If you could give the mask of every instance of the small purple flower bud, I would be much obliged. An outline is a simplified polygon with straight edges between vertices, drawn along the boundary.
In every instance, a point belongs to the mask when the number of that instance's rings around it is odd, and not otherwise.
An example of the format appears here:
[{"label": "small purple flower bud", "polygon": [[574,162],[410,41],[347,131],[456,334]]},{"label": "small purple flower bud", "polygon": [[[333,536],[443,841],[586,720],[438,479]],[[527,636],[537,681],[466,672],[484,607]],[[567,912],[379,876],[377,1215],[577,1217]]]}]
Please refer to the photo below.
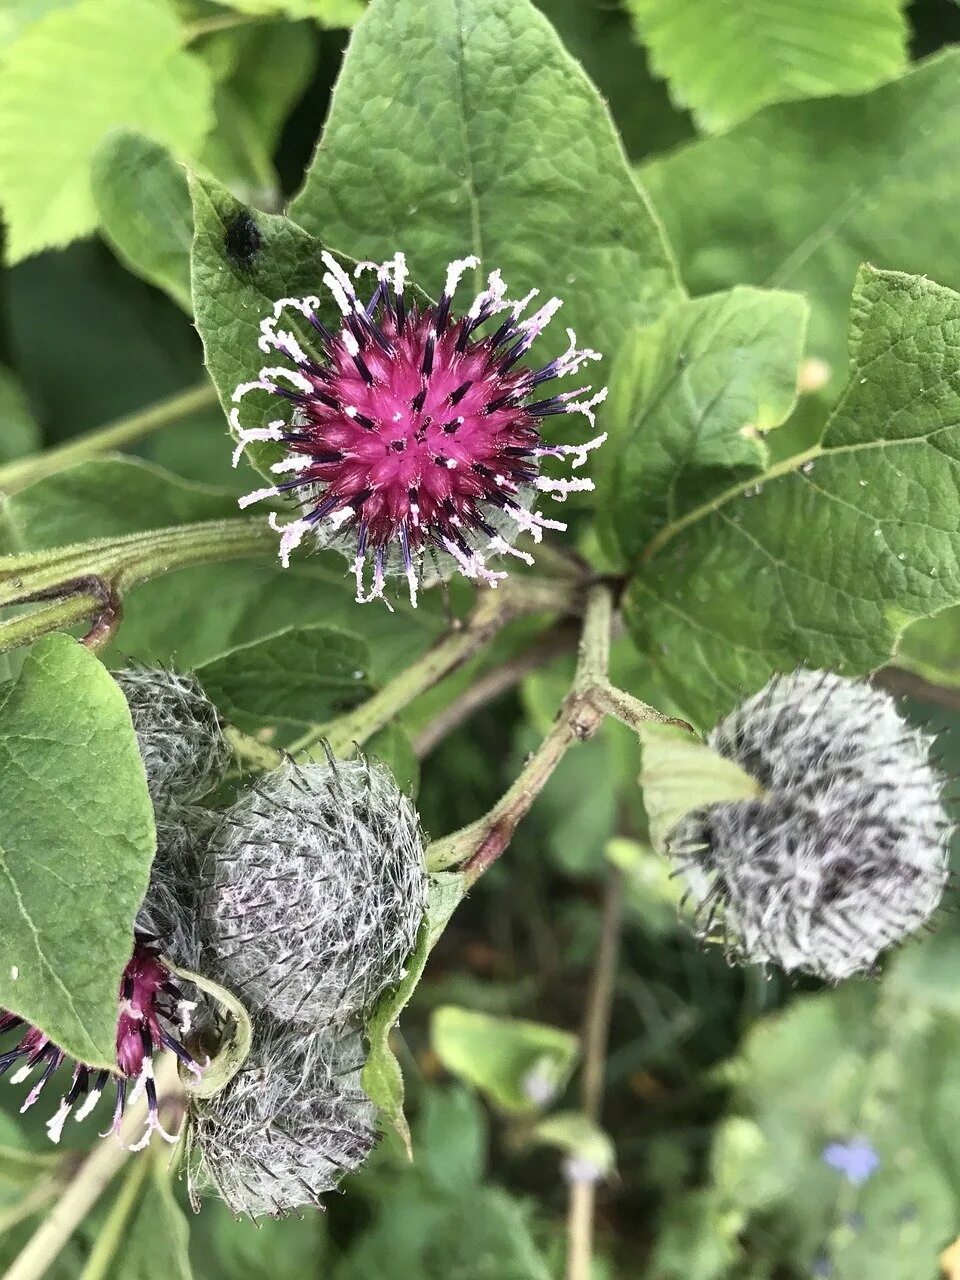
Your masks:
[{"label": "small purple flower bud", "polygon": [[725,944],[745,960],[777,963],[787,971],[802,970],[835,982],[872,967],[883,948],[899,942],[927,921],[939,904],[948,874],[948,843],[952,828],[942,804],[943,778],[929,761],[931,738],[902,719],[890,694],[827,672],[800,671],[776,678],[717,725],[707,740],[715,752],[736,762],[766,789],[762,798],[714,805],[685,817],[668,842],[696,897],[701,934],[709,938],[718,924]]},{"label": "small purple flower bud", "polygon": [[320,1205],[320,1197],[363,1163],[376,1143],[376,1109],[361,1088],[360,1075],[364,1060],[360,1035],[353,1031],[328,1031],[306,1035],[261,1017],[256,1023],[253,1047],[245,1064],[223,1091],[209,1099],[192,1099],[189,1112],[189,1178],[193,1202],[207,1188],[219,1194],[235,1214],[284,1216],[302,1206]]},{"label": "small purple flower bud", "polygon": [[195,677],[147,667],[133,667],[113,674],[128,703],[147,777],[148,788],[157,814],[163,814],[172,805],[190,805],[217,787],[223,779],[231,758],[230,748],[223,736],[219,715]]},{"label": "small purple flower bud", "polygon": [[[572,329],[564,353],[537,370],[523,361],[561,304],[555,297],[526,318],[520,318],[538,291],[512,302],[496,270],[464,316],[454,316],[451,303],[460,277],[480,263],[474,256],[450,263],[441,302],[423,309],[405,293],[406,267],[402,252],[384,264],[362,263],[355,272],[374,271],[378,281],[368,301],[359,300],[350,276],[331,254],[323,253],[324,281],[344,317],[340,331],[330,332],[317,317],[318,297],[281,298],[261,325],[260,349],[274,362],[233,393],[237,404],[251,392],[268,392],[294,407],[290,415],[243,426],[238,406],[230,414],[237,441],[236,464],[249,441],[277,441],[287,453],[273,468],[279,482],[242,498],[241,507],[268,497],[293,496],[302,514],[280,527],[282,564],[305,537],[342,551],[352,563],[360,603],[383,597],[386,575],[405,575],[414,606],[425,556],[493,586],[506,575],[486,567],[491,556],[510,555],[532,564],[532,556],[512,545],[522,531],[539,543],[545,530],[567,527],[532,510],[540,493],[563,501],[569,492],[594,488],[589,479],[559,479],[542,474],[544,459],[570,456],[576,469],[605,438],[604,434],[576,447],[544,443],[539,425],[551,415],[581,413],[594,427],[594,410],[607,394],[584,385],[558,393],[543,390],[554,379],[577,375],[584,364],[600,358],[598,352],[578,348]],[[278,327],[285,311],[297,322],[301,336]],[[367,559],[372,560],[372,584],[364,588]]]},{"label": "small purple flower bud", "polygon": [[267,776],[227,812],[210,845],[200,913],[205,931],[204,969],[238,995],[252,1010],[265,1010],[278,1019],[316,1029],[369,1009],[380,994],[401,979],[423,920],[426,896],[423,841],[416,810],[401,792],[387,769],[362,759],[344,761],[331,758],[327,763],[285,767]]}]

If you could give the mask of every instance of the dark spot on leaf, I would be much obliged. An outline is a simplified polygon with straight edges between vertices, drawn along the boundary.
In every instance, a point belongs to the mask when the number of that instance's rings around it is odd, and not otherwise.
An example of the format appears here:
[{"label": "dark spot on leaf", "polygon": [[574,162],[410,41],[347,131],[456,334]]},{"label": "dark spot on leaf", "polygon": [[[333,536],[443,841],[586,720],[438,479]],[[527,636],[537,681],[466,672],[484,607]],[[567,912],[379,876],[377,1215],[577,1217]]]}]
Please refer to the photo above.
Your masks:
[{"label": "dark spot on leaf", "polygon": [[227,225],[224,237],[224,248],[227,256],[236,267],[245,270],[250,269],[256,256],[262,245],[262,235],[258,224],[248,211],[244,210],[236,214]]}]

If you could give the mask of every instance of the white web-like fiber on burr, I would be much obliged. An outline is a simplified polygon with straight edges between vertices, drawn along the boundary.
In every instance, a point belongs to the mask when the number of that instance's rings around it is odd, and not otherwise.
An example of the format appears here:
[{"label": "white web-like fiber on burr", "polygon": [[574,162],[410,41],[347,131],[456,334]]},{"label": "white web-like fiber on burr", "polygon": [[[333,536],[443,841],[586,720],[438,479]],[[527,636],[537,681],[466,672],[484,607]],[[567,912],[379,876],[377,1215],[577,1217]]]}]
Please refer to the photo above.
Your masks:
[{"label": "white web-like fiber on burr", "polygon": [[257,1019],[251,1055],[225,1090],[210,1099],[192,1101],[189,1116],[190,1134],[189,1181],[193,1200],[208,1191],[219,1195],[236,1215],[282,1217],[305,1206],[318,1205],[322,1196],[363,1163],[376,1143],[376,1109],[359,1085],[364,1058],[360,1034],[349,1029],[308,1034],[296,1029],[285,1028],[268,1019]]},{"label": "white web-like fiber on burr", "polygon": [[195,677],[166,670],[139,666],[112,673],[128,703],[155,810],[161,815],[172,805],[191,805],[220,784],[230,763],[231,750],[223,735],[218,713]]},{"label": "white web-like fiber on burr", "polygon": [[719,933],[730,949],[747,961],[775,963],[787,971],[803,970],[833,982],[872,968],[879,954],[923,925],[939,906],[948,873],[948,843],[952,828],[942,804],[943,778],[930,761],[931,737],[906,723],[887,692],[829,673],[803,670],[776,678],[717,725],[707,740],[712,749],[737,763],[767,790],[763,799],[720,804],[687,816],[670,837],[670,851],[679,863],[697,903],[701,934]]},{"label": "white web-like fiber on burr", "polygon": [[341,1022],[372,1005],[379,995],[402,978],[424,916],[426,893],[423,840],[416,811],[385,768],[362,758],[344,761],[331,758],[327,763],[285,767],[265,777],[227,812],[210,845],[201,903],[205,934],[204,961],[209,971],[253,1008],[268,1010],[275,1018],[313,1028]]},{"label": "white web-like fiber on burr", "polygon": [[157,846],[146,894],[136,917],[135,928],[138,933],[155,940],[162,953],[180,967],[196,971],[200,965],[201,939],[198,912],[198,894],[204,860],[204,847],[213,830],[213,816],[206,811],[195,808],[173,808],[157,821]]}]

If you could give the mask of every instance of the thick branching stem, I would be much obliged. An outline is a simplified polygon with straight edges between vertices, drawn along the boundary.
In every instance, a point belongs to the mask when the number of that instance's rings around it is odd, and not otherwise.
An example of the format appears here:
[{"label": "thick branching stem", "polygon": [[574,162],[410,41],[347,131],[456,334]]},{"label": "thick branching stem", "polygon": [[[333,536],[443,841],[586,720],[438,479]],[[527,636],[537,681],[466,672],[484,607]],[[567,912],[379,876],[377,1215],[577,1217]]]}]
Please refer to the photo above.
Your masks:
[{"label": "thick branching stem", "polygon": [[124,417],[63,444],[12,462],[0,467],[0,493],[11,495],[68,467],[137,442],[161,428],[217,404],[217,394],[212,384],[206,381],[198,386],[168,397],[141,411]]},{"label": "thick branching stem", "polygon": [[470,884],[474,883],[508,846],[515,830],[571,745],[591,738],[606,715],[613,715],[635,728],[644,722],[671,723],[689,729],[685,722],[673,720],[612,685],[607,676],[614,611],[614,593],[611,584],[600,581],[589,588],[578,652],[575,679],[554,723],[511,787],[484,817],[453,834],[432,843],[427,850],[428,865],[433,871],[461,865]]},{"label": "thick branching stem", "polygon": [[481,593],[473,610],[463,624],[453,629],[418,659],[364,703],[325,725],[317,726],[290,747],[291,755],[306,753],[320,741],[326,741],[335,755],[347,754],[354,743],[362,745],[383,728],[401,711],[421,695],[482,650],[490,640],[510,622],[522,616],[537,614],[577,612],[581,608],[582,588],[575,580],[519,577],[509,580],[497,590],[486,590]]},{"label": "thick branching stem", "polygon": [[[142,1098],[137,1104],[127,1108],[117,1137],[108,1137],[97,1143],[57,1201],[5,1274],[2,1280],[39,1280],[52,1265],[74,1232],[90,1212],[119,1171],[131,1157],[130,1144],[142,1130],[146,1119],[146,1099]],[[179,1100],[182,1092],[177,1073],[177,1060],[173,1054],[165,1054],[157,1071],[157,1090],[161,1108]],[[141,1159],[149,1159],[146,1153]]]}]

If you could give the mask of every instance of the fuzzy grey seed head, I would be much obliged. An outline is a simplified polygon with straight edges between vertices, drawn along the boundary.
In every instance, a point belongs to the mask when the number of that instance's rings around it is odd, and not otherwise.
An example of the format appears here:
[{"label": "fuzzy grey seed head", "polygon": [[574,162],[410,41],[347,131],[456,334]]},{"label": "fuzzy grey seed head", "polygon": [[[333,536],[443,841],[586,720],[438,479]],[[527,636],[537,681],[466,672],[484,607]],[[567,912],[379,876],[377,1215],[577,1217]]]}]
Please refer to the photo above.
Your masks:
[{"label": "fuzzy grey seed head", "polygon": [[362,759],[326,763],[286,767],[267,776],[227,812],[211,842],[201,911],[205,932],[204,962],[209,972],[253,1008],[269,1011],[275,1018],[313,1028],[339,1023],[370,1007],[381,993],[401,980],[425,912],[426,892],[423,840],[416,811],[385,768]]},{"label": "fuzzy grey seed head", "polygon": [[155,940],[162,954],[182,968],[198,971],[201,952],[198,894],[204,859],[204,848],[213,830],[214,822],[212,814],[196,808],[173,810],[157,821],[157,847],[146,894],[138,912],[135,927],[138,933]]},{"label": "fuzzy grey seed head", "polygon": [[219,1194],[235,1214],[283,1216],[302,1207],[318,1204],[320,1198],[365,1161],[376,1142],[376,1109],[361,1088],[360,1075],[364,1060],[361,1037],[356,1031],[326,1031],[305,1035],[296,1029],[284,1028],[269,1019],[257,1019],[252,1054],[228,1086],[214,1098],[190,1102],[190,1170],[191,1197],[206,1190]]},{"label": "fuzzy grey seed head", "polygon": [[225,775],[232,753],[223,735],[218,713],[194,676],[146,667],[133,667],[113,674],[127,700],[145,769],[150,796],[158,813],[163,813],[172,805],[191,805],[219,785]]},{"label": "fuzzy grey seed head", "polygon": [[686,817],[672,833],[669,851],[680,863],[697,903],[701,934],[708,937],[719,929],[726,943],[744,960],[773,963],[834,981],[871,969],[880,953],[923,925],[939,905],[948,873],[949,822],[942,803],[943,778],[929,761],[932,738],[905,722],[887,692],[826,672],[801,671],[777,677],[718,724],[707,740],[713,750],[738,764],[765,787],[765,798],[714,805]]}]

